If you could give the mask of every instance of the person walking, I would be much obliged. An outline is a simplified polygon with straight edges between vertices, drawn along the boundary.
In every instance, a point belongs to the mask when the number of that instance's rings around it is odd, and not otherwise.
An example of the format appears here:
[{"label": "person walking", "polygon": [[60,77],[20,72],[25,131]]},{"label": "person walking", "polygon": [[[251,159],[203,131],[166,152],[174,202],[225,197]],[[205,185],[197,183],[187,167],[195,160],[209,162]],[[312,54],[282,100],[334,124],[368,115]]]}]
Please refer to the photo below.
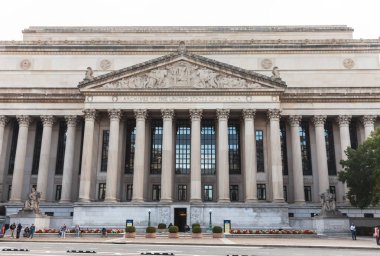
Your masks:
[{"label": "person walking", "polygon": [[75,230],[76,236],[78,239],[80,236],[80,231],[81,233],[80,226],[78,224],[75,226]]},{"label": "person walking", "polygon": [[30,233],[30,238],[32,239],[34,236],[35,230],[35,226],[36,225],[32,224],[29,231]]},{"label": "person walking", "polygon": [[352,240],[356,240],[356,227],[353,222],[350,227],[351,232],[352,236]]},{"label": "person walking", "polygon": [[16,238],[19,239],[20,238],[20,234],[22,229],[22,226],[20,222],[17,226],[16,231]]},{"label": "person walking", "polygon": [[66,230],[67,228],[65,224],[61,227],[61,237],[64,238],[65,238],[66,232]]},{"label": "person walking", "polygon": [[380,238],[380,233],[379,226],[377,226],[374,228],[374,232],[373,236],[375,237],[376,243],[378,245],[380,245],[380,240],[379,242]]},{"label": "person walking", "polygon": [[14,236],[14,232],[16,228],[16,224],[14,222],[13,225],[12,223],[10,227],[11,233],[11,238],[16,238]]}]

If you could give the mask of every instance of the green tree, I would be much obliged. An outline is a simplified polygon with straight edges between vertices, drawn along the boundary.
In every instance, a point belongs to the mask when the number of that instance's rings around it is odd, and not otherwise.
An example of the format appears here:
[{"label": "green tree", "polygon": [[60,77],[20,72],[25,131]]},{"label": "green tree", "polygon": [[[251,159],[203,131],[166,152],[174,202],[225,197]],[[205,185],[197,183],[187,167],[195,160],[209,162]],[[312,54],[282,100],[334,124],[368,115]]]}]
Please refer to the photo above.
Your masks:
[{"label": "green tree", "polygon": [[380,199],[380,127],[367,140],[356,149],[348,148],[345,152],[347,156],[347,160],[342,160],[340,163],[344,169],[339,174],[339,180],[347,184],[348,190],[347,197],[352,205],[361,209],[365,208],[371,205],[374,206],[378,204]]}]

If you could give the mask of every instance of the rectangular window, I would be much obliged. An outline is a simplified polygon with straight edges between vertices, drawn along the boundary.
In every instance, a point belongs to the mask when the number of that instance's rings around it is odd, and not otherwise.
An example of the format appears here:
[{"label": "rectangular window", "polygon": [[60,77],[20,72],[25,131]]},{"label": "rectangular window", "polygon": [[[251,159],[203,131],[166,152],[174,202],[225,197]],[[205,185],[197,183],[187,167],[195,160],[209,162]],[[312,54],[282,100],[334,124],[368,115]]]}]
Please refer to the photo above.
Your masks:
[{"label": "rectangular window", "polygon": [[215,124],[214,120],[202,120],[201,123],[201,171],[202,175],[215,175],[216,171],[216,139]]},{"label": "rectangular window", "polygon": [[11,175],[13,174],[14,168],[16,151],[17,143],[18,138],[19,126],[17,121],[14,121],[13,125],[13,129],[11,146],[9,162],[8,169],[8,174]]},{"label": "rectangular window", "polygon": [[176,146],[175,151],[176,149],[175,156],[175,173],[178,174],[190,174],[191,152],[191,131],[190,122],[187,120],[177,120],[176,125]]},{"label": "rectangular window", "polygon": [[239,120],[229,120],[228,123],[228,136],[229,158],[229,174],[241,174],[241,168],[240,147],[240,125]]},{"label": "rectangular window", "polygon": [[126,201],[130,201],[132,200],[133,190],[133,184],[127,184],[126,191]]},{"label": "rectangular window", "polygon": [[127,174],[133,174],[134,164],[135,147],[136,131],[136,125],[134,120],[128,120],[127,122],[126,143],[126,147],[125,164],[124,173]]},{"label": "rectangular window", "polygon": [[233,202],[239,201],[239,189],[238,185],[230,185],[230,201]]},{"label": "rectangular window", "polygon": [[158,201],[160,200],[161,192],[161,186],[156,184],[155,183],[152,187],[152,201]]},{"label": "rectangular window", "polygon": [[281,121],[280,124],[280,136],[281,148],[282,166],[283,170],[282,168],[283,175],[288,175],[288,167],[287,154],[287,150],[286,131],[286,123],[285,121]]},{"label": "rectangular window", "polygon": [[264,172],[264,157],[263,138],[263,130],[256,130],[255,134],[256,136],[256,148],[257,166],[257,172]]},{"label": "rectangular window", "polygon": [[106,189],[106,183],[99,183],[98,188],[98,200],[103,201],[105,199]]},{"label": "rectangular window", "polygon": [[266,200],[266,184],[257,184],[257,196],[258,200]]},{"label": "rectangular window", "polygon": [[187,185],[178,185],[178,201],[187,201]]},{"label": "rectangular window", "polygon": [[101,167],[100,171],[103,172],[107,172],[108,153],[109,143],[109,130],[103,130],[102,150],[101,159]]},{"label": "rectangular window", "polygon": [[312,200],[312,195],[311,186],[304,186],[304,190],[305,200],[307,202],[311,202]]},{"label": "rectangular window", "polygon": [[204,201],[213,201],[213,185],[204,185]]},{"label": "rectangular window", "polygon": [[9,201],[11,196],[12,186],[13,185],[9,185],[8,188],[7,201]]},{"label": "rectangular window", "polygon": [[309,131],[309,123],[306,121],[302,121],[300,125],[299,131],[301,147],[301,153],[302,161],[303,175],[312,175],[311,160],[310,142]]},{"label": "rectangular window", "polygon": [[61,198],[62,185],[56,185],[55,200],[55,201],[59,201]]},{"label": "rectangular window", "polygon": [[66,140],[67,126],[65,121],[61,121],[60,120],[59,125],[58,145],[57,148],[56,167],[55,174],[58,175],[62,175],[63,173],[64,158],[65,152]]},{"label": "rectangular window", "polygon": [[33,158],[31,174],[34,175],[38,174],[41,147],[42,139],[43,126],[41,121],[38,121],[36,125],[36,130],[34,148]]},{"label": "rectangular window", "polygon": [[283,186],[283,193],[285,202],[289,201],[288,200],[287,195],[287,186]]},{"label": "rectangular window", "polygon": [[151,150],[150,169],[150,173],[153,174],[161,174],[162,160],[162,153],[163,125],[162,120],[152,120],[151,131]]},{"label": "rectangular window", "polygon": [[333,127],[332,122],[331,120],[327,120],[324,127],[325,131],[326,150],[327,154],[328,170],[328,174],[331,175],[337,175],[336,165],[335,152],[334,144]]}]

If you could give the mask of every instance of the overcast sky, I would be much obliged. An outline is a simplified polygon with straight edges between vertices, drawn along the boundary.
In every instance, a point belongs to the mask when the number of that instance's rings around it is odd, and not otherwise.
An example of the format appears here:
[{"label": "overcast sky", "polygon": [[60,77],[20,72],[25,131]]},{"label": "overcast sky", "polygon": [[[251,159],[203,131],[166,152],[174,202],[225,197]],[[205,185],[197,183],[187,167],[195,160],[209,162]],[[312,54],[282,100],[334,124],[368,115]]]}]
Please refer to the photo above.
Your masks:
[{"label": "overcast sky", "polygon": [[354,28],[354,38],[376,39],[380,37],[380,0],[229,0],[102,0],[0,0],[0,40],[22,40],[22,30],[30,26],[132,26],[145,25],[143,26],[172,25],[251,25],[347,25]]}]

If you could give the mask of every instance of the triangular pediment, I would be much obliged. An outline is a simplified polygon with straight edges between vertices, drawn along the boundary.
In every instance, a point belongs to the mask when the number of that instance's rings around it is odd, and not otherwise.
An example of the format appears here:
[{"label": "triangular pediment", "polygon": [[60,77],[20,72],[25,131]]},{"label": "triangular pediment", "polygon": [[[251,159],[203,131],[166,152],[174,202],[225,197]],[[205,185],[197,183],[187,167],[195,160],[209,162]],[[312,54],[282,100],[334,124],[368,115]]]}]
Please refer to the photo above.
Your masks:
[{"label": "triangular pediment", "polygon": [[246,70],[203,57],[198,55],[186,53],[171,54],[136,65],[100,76],[94,78],[80,83],[79,87],[81,91],[128,90],[140,90],[171,89],[175,90],[188,89],[209,89],[213,90],[232,89],[279,90],[283,91],[286,84],[281,80],[272,78],[252,71]]}]

